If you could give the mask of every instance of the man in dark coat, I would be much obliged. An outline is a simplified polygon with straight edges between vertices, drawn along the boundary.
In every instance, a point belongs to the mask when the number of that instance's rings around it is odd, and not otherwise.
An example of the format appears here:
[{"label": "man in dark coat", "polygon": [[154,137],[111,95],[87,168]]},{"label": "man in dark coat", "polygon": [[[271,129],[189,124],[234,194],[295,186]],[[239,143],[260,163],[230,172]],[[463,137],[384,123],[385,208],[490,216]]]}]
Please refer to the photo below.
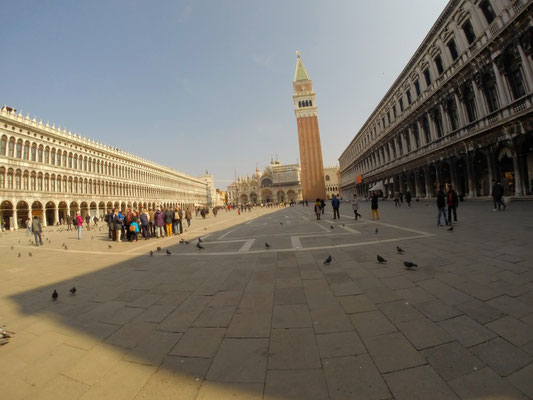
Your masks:
[{"label": "man in dark coat", "polygon": [[340,208],[340,200],[334,195],[333,194],[331,202],[333,210],[334,216],[333,220],[334,219],[340,219],[339,206]]},{"label": "man in dark coat", "polygon": [[457,222],[457,215],[456,210],[458,206],[458,197],[456,193],[453,189],[452,185],[450,185],[449,188],[447,195],[447,199],[448,213],[449,222],[451,225],[452,219],[452,212],[454,217],[454,222]]},{"label": "man in dark coat", "polygon": [[41,236],[42,228],[41,223],[38,217],[34,215],[31,225],[31,229],[34,235],[35,241],[36,246],[40,245],[44,245],[43,244]]},{"label": "man in dark coat", "polygon": [[506,205],[502,202],[502,200],[504,193],[504,189],[503,184],[502,186],[500,182],[497,182],[493,180],[492,193],[494,207],[493,211],[497,211],[502,209],[502,206],[504,211],[506,209]]},{"label": "man in dark coat", "polygon": [[443,214],[444,218],[445,224],[448,225],[448,222],[446,214],[446,197],[443,190],[444,189],[444,185],[440,185],[439,187],[439,191],[437,193],[437,199],[438,217],[437,224],[438,226],[442,226],[440,220],[441,222],[441,217]]}]

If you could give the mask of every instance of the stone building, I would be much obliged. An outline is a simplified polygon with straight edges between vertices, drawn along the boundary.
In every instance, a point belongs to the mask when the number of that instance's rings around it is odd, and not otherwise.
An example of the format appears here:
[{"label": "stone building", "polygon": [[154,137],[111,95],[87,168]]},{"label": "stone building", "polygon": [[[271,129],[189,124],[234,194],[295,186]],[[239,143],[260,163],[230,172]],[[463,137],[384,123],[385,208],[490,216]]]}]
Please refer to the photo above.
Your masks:
[{"label": "stone building", "polygon": [[333,195],[340,195],[339,180],[340,175],[339,166],[333,167],[324,167],[324,181],[326,189],[326,198],[331,199]]},{"label": "stone building", "polygon": [[404,69],[340,157],[341,189],[345,196],[355,191],[364,197],[372,185],[382,182],[388,195],[397,190],[403,192],[410,190],[413,196],[431,198],[440,184],[453,184],[459,194],[469,197],[490,196],[493,178],[502,182],[508,195],[520,196],[533,193],[533,146],[532,123],[533,78],[532,65],[532,0],[452,0],[447,5]]},{"label": "stone building", "polygon": [[297,123],[301,165],[302,195],[304,200],[313,200],[317,198],[325,198],[326,194],[324,182],[323,163],[318,121],[318,109],[316,101],[316,94],[313,89],[312,83],[300,57],[300,53],[297,53],[297,62],[293,84],[294,92],[293,98]]},{"label": "stone building", "polygon": [[8,107],[0,109],[0,219],[7,229],[16,229],[21,225],[16,222],[37,215],[42,218],[44,225],[54,224],[79,210],[82,215],[100,216],[112,208],[120,209],[163,206],[207,204],[207,185],[201,180],[136,156],[61,129],[23,115]]}]

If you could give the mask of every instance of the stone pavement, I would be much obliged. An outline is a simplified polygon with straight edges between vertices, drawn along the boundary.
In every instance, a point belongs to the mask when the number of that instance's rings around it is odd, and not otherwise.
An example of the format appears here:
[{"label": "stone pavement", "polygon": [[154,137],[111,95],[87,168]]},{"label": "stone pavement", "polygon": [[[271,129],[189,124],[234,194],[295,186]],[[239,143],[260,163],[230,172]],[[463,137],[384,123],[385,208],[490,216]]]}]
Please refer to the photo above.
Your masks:
[{"label": "stone pavement", "polygon": [[[310,208],[299,206],[278,211],[260,210],[240,215],[222,212],[215,220],[193,220],[193,228],[183,236],[193,239],[201,234],[205,250],[177,242],[180,238],[156,239],[145,242],[110,244],[104,231],[84,232],[83,241],[74,240],[75,234],[51,228],[45,235],[52,242],[38,248],[29,246],[24,232],[1,234],[0,243],[2,254],[0,290],[0,323],[16,333],[7,345],[0,347],[0,394],[6,399],[282,399],[533,399],[533,202],[513,202],[506,212],[492,212],[491,204],[484,202],[460,203],[459,221],[452,232],[437,226],[435,204],[422,202],[397,209],[389,202],[380,203],[381,220],[369,221],[369,203],[361,203],[362,221],[353,221],[348,203],[341,206],[341,221],[332,220],[329,204],[323,220],[315,221]],[[402,266],[404,259],[420,265],[410,272]],[[49,300],[54,288],[61,294],[57,302]],[[74,297],[67,294],[73,284],[79,289]],[[150,257],[148,251],[158,246],[164,249]],[[387,263],[376,263],[377,253],[387,259]],[[322,263],[329,254],[334,258],[330,266]],[[405,250],[404,256],[396,252],[397,244]]]}]

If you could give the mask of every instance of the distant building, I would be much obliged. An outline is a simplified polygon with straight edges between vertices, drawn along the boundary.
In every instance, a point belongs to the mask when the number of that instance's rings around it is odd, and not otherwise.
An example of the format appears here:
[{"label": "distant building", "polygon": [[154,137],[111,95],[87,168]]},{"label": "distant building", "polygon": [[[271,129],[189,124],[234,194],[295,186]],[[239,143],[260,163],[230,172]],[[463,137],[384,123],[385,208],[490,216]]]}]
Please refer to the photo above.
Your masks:
[{"label": "distant building", "polygon": [[208,207],[213,207],[219,205],[218,202],[218,197],[215,186],[214,180],[214,176],[208,173],[206,169],[206,173],[202,175],[198,178],[206,184],[206,193],[207,203]]},{"label": "distant building", "polygon": [[339,183],[340,171],[338,166],[333,167],[324,167],[324,181],[326,189],[326,198],[331,199],[333,195],[339,196]]}]

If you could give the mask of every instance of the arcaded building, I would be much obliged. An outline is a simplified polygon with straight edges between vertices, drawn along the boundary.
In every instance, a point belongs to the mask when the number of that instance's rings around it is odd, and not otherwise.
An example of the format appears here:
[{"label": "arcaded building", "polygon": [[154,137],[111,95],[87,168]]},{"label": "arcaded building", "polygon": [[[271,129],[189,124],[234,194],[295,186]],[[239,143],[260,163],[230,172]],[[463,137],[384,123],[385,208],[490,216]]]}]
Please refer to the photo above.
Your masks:
[{"label": "arcaded building", "polygon": [[8,107],[0,109],[0,221],[5,229],[16,229],[22,226],[27,218],[37,214],[45,225],[53,225],[79,210],[82,215],[100,216],[112,209],[168,207],[178,205],[185,207],[197,204],[206,205],[209,189],[204,181],[115,148],[49,125],[23,115]]},{"label": "arcaded building", "polygon": [[518,196],[531,195],[533,190],[533,163],[532,104],[533,96],[532,47],[533,39],[532,22],[533,9],[531,0],[452,0],[448,4],[399,76],[339,158],[341,175],[341,190],[345,196],[355,192],[362,196],[368,195],[368,189],[378,182],[382,182],[387,196],[397,190],[401,192],[411,191],[413,197],[432,198],[440,184],[453,185],[459,194],[469,198],[490,196],[492,180],[500,181],[504,186],[507,195]]}]

